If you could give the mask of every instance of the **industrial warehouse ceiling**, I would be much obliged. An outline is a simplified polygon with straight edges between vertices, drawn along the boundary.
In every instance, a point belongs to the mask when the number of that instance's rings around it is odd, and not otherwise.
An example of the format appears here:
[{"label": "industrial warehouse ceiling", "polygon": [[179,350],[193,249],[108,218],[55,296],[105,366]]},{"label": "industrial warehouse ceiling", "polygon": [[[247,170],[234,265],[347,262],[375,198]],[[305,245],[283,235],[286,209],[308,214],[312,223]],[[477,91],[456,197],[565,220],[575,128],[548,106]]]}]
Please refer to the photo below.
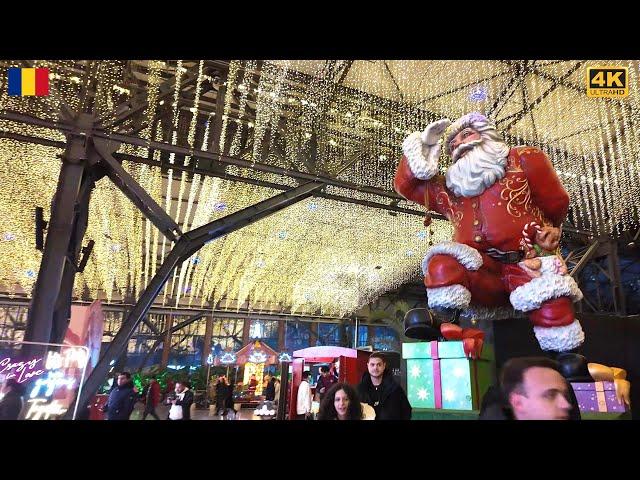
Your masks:
[{"label": "industrial warehouse ceiling", "polygon": [[[429,245],[450,238],[449,223],[438,220],[425,229],[417,208],[392,194],[392,180],[404,136],[438,118],[452,118],[476,110],[492,116],[511,144],[538,144],[551,158],[572,198],[571,224],[599,235],[614,235],[637,226],[640,164],[636,145],[639,125],[638,62],[634,61],[264,61],[1,61],[0,132],[0,279],[2,292],[29,296],[42,258],[34,243],[33,213],[36,206],[44,207],[46,218],[59,173],[65,138],[58,120],[62,102],[77,111],[93,108],[106,131],[144,140],[122,144],[119,151],[124,167],[175,220],[183,232],[258,202],[304,181],[311,174],[341,180],[325,189],[323,196],[310,199],[209,244],[178,268],[158,300],[166,305],[273,311],[310,315],[347,316],[387,291],[419,277],[420,262]],[[97,242],[84,272],[76,278],[77,297],[135,301],[172,246],[106,177],[98,182],[90,203],[89,227],[85,239]],[[629,66],[630,96],[620,100],[587,98],[584,78],[588,66],[616,65]],[[8,97],[6,85],[6,66],[50,68],[49,97]],[[111,126],[129,108],[139,109],[127,121]],[[167,147],[188,148],[187,154]]]}]

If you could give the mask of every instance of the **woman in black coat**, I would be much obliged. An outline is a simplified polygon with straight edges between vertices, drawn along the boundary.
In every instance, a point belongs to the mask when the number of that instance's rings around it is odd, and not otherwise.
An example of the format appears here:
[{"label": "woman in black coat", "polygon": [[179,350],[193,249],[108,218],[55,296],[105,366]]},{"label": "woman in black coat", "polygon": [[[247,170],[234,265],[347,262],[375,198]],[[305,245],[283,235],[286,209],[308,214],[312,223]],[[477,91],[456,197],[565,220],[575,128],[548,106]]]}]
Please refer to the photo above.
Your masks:
[{"label": "woman in black coat", "polygon": [[265,400],[270,401],[274,401],[275,399],[275,377],[272,376],[267,385],[265,389]]},{"label": "woman in black coat", "polygon": [[227,397],[229,388],[230,387],[227,383],[225,375],[218,376],[216,387],[216,414],[220,414],[225,411],[227,407],[226,402]]}]

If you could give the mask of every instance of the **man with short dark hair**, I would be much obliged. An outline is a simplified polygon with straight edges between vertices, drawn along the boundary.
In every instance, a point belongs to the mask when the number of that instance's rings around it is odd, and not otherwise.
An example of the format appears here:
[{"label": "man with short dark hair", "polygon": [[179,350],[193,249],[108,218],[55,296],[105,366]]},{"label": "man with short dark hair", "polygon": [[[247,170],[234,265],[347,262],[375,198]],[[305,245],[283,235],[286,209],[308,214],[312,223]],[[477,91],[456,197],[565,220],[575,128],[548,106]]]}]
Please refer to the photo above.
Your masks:
[{"label": "man with short dark hair", "polygon": [[[558,363],[551,359],[543,357],[522,357],[508,360],[503,367],[500,378],[501,388],[513,418],[517,420],[567,420],[576,418],[577,402],[571,387],[560,372]],[[577,415],[579,419],[579,410]]]},{"label": "man with short dark hair", "polygon": [[338,381],[335,376],[330,374],[330,370],[328,366],[321,366],[320,369],[321,376],[318,380],[316,387],[316,393],[318,396],[319,401],[322,401],[324,394],[328,391],[330,387]]},{"label": "man with short dark hair", "polygon": [[364,373],[361,381],[357,389],[361,402],[366,403],[373,407],[376,413],[375,420],[411,420],[411,407],[405,393],[400,385],[393,380],[393,376],[390,370],[386,368],[386,361],[383,354],[375,352],[370,355],[367,365],[368,371]]},{"label": "man with short dark hair", "polygon": [[107,413],[107,420],[128,420],[134,408],[136,400],[136,396],[131,379],[131,374],[128,372],[121,372],[117,378],[117,386],[111,390],[108,401],[103,410]]}]

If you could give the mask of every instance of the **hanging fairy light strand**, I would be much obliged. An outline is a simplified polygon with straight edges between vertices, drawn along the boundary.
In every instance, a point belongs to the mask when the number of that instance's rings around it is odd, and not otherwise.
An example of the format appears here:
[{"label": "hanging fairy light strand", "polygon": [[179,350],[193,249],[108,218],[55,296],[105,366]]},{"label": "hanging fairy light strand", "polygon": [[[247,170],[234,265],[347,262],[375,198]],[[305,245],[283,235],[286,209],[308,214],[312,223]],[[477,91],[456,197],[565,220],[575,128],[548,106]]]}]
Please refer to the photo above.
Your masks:
[{"label": "hanging fairy light strand", "polygon": [[242,119],[244,115],[250,90],[251,82],[257,63],[256,61],[246,61],[244,71],[243,81],[237,87],[240,92],[239,106],[238,111],[238,116],[235,120],[237,126],[235,134],[230,147],[230,155],[237,156],[240,152],[241,143],[243,134],[244,126]]},{"label": "hanging fairy light strand", "polygon": [[[190,111],[192,115],[187,136],[187,143],[190,148],[194,148],[196,126],[198,118],[198,108],[200,100],[201,85],[204,78],[203,73],[204,61],[201,60],[198,65],[198,75],[196,81],[194,103]],[[174,269],[170,290],[178,303],[181,295],[181,287],[187,265],[183,264],[180,268],[180,272],[178,275],[178,268]],[[187,206],[182,224],[185,231],[189,231],[189,220],[195,192],[193,192],[194,184],[196,191],[199,186],[199,182],[188,182],[191,188],[190,199],[187,203]],[[177,206],[175,216],[177,222],[179,222],[180,218],[184,192],[188,173],[184,169],[181,175]],[[185,166],[188,166],[191,157],[187,155],[184,160]],[[178,291],[174,290],[176,278],[178,278]]]},{"label": "hanging fairy light strand", "polygon": [[[171,136],[171,144],[176,146],[178,138],[178,127],[180,115],[179,101],[181,88],[181,83],[182,77],[186,70],[183,66],[183,61],[178,59],[175,70],[175,83],[172,108],[173,108]],[[169,167],[168,171],[167,184],[165,196],[165,211],[171,215],[171,206],[173,182],[173,169]],[[161,259],[165,259],[166,239],[163,235],[162,240]],[[163,306],[166,301],[169,285],[169,281],[164,284]],[[169,153],[169,164],[175,164],[175,152]],[[170,242],[170,248],[173,248],[173,242]]]},{"label": "hanging fairy light strand", "polygon": [[[148,104],[143,117],[147,120],[147,125],[141,132],[141,138],[148,140],[152,140],[153,128],[153,120],[159,107],[158,102],[159,87],[163,62],[155,61],[150,61],[148,65],[148,81],[149,85],[147,97]],[[142,283],[139,287],[140,291],[148,286],[151,262],[155,263],[155,257],[152,258],[151,242],[152,236],[152,232],[155,228],[150,220],[146,218],[145,225],[144,270]],[[160,179],[154,176],[151,169],[145,165],[143,169],[142,178],[147,185],[142,185],[146,191],[153,193],[155,185]]]}]

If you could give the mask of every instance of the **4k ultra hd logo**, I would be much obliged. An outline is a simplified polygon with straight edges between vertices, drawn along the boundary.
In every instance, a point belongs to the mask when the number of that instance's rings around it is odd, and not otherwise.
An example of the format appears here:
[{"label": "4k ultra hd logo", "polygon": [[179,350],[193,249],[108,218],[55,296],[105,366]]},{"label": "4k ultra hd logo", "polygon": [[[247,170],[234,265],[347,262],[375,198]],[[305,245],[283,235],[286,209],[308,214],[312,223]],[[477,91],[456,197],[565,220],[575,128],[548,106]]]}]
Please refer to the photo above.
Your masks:
[{"label": "4k ultra hd logo", "polygon": [[587,70],[587,93],[588,97],[597,97],[618,98],[628,96],[629,91],[628,84],[628,67],[589,67]]}]

